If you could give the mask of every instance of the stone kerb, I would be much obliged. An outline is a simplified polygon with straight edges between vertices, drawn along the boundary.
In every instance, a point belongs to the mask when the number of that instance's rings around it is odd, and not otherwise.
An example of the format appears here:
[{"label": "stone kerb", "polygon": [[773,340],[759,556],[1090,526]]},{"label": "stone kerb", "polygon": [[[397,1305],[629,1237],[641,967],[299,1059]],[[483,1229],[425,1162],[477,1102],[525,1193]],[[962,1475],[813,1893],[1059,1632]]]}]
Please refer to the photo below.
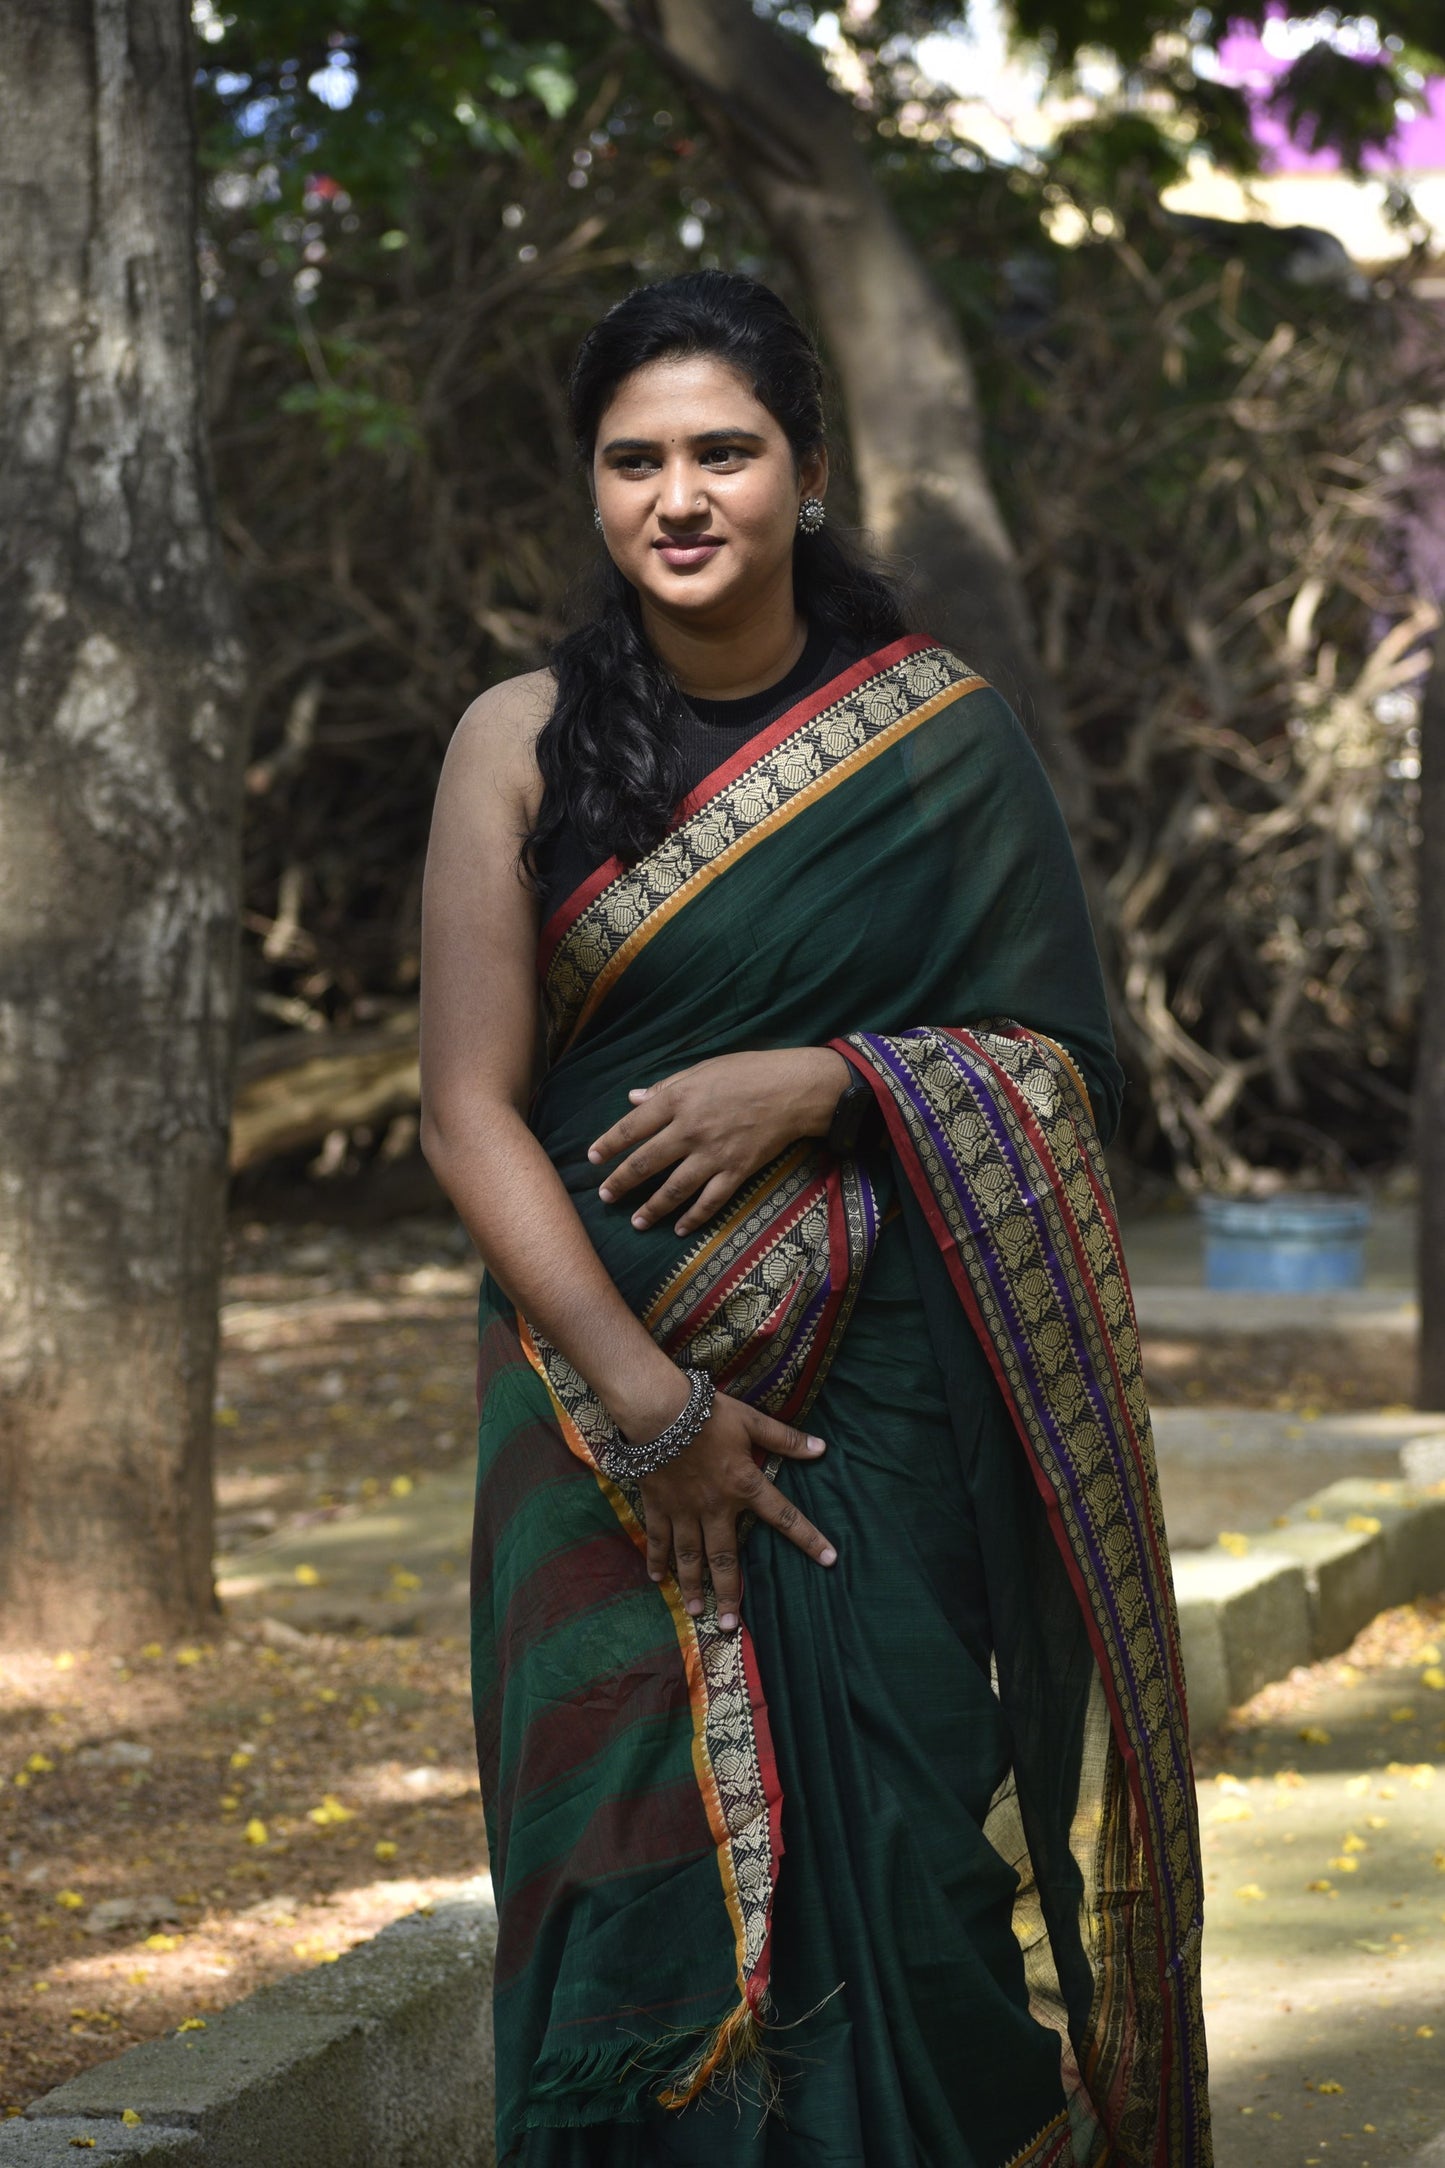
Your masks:
[{"label": "stone kerb", "polygon": [[1384,1592],[1379,1609],[1445,1590],[1445,1482],[1420,1487],[1407,1482],[1388,1483],[1348,1477],[1332,1483],[1296,1508],[1291,1520],[1330,1523],[1356,1529],[1372,1522],[1377,1527],[1384,1551]]},{"label": "stone kerb", "polygon": [[1352,1526],[1344,1519],[1291,1519],[1283,1526],[1273,1526],[1261,1540],[1275,1553],[1296,1559],[1304,1573],[1310,1612],[1310,1657],[1316,1661],[1349,1647],[1360,1629],[1390,1603],[1387,1551],[1378,1521],[1371,1517],[1371,1526]]},{"label": "stone kerb", "polygon": [[[490,1993],[496,1926],[489,1879],[483,1876],[466,1895],[428,1914],[406,1917],[332,1964],[258,1993],[207,2020],[206,2028],[145,2043],[76,2077],[29,2107],[24,2118],[0,2127],[0,2165],[74,2162],[76,2142],[94,2138],[96,2154],[170,2168],[376,2168],[495,2168]],[[139,2126],[121,2122],[126,2109],[141,2117]]]},{"label": "stone kerb", "polygon": [[1378,1612],[1445,1589],[1445,1484],[1421,1485],[1354,1478],[1333,1483],[1296,1506],[1281,1522],[1204,1551],[1176,1553],[1172,1560],[1193,1736],[1201,1736],[1222,1722],[1229,1709],[1297,1666],[1339,1653]]},{"label": "stone kerb", "polygon": [[[1191,1726],[1196,1736],[1223,1719],[1218,1707],[1221,1658],[1226,1708],[1248,1700],[1261,1686],[1311,1659],[1310,1601],[1303,1567],[1293,1557],[1260,1547],[1240,1555],[1221,1549],[1176,1555],[1173,1566],[1191,1707]],[[1218,1658],[1213,1651],[1205,1614],[1213,1612],[1219,1633]],[[1201,1671],[1192,1675],[1188,1656],[1192,1646]]]}]

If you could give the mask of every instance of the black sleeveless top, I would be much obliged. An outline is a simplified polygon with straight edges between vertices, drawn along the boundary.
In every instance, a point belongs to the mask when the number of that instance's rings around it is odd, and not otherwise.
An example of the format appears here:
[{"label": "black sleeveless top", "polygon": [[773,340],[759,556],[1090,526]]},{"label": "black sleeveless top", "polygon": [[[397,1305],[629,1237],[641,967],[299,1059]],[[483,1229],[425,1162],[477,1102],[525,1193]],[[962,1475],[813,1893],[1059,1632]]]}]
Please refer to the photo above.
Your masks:
[{"label": "black sleeveless top", "polygon": [[[870,642],[811,624],[804,649],[792,669],[772,686],[732,700],[707,700],[681,695],[680,734],[684,793],[691,790],[752,738],[794,705],[818,690],[870,651]],[[541,870],[541,922],[543,926],[597,865],[597,854],[568,827],[554,836]]]}]

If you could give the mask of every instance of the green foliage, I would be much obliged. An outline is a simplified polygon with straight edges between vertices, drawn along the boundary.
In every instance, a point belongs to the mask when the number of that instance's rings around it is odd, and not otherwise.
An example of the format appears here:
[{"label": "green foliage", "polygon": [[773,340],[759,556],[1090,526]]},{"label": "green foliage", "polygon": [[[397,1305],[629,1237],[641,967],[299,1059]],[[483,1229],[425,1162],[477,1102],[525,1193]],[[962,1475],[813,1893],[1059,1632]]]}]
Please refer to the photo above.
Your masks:
[{"label": "green foliage", "polygon": [[298,384],[280,394],[276,410],[287,415],[314,414],[319,421],[328,452],[335,457],[354,449],[387,452],[419,450],[424,439],[416,416],[404,406],[368,390],[335,383],[320,384]]},{"label": "green foliage", "polygon": [[[493,9],[445,0],[336,0],[318,7],[305,0],[247,0],[217,37],[203,40],[198,84],[203,122],[203,156],[214,169],[269,169],[278,203],[296,202],[308,173],[321,168],[354,195],[399,219],[422,175],[430,186],[465,169],[478,151],[503,151],[527,161],[546,160],[550,124],[563,118],[576,103],[579,75],[606,41],[606,26],[591,8],[566,12],[567,36],[549,35],[545,6],[513,11],[510,26]],[[356,94],[345,106],[328,102],[327,70],[331,70],[333,99],[355,78]]]},{"label": "green foliage", "polygon": [[[1158,210],[1191,131],[1241,166],[1252,151],[1239,97],[1195,76],[1183,45],[1150,62],[1173,112],[1119,100],[1040,159],[999,168],[950,133],[944,98],[926,135],[897,125],[919,88],[899,38],[954,21],[954,7],[881,0],[868,53],[874,104],[859,121],[884,186],[966,332],[980,377],[988,451],[1074,737],[1097,776],[1095,851],[1127,903],[1129,955],[1157,1059],[1138,1143],[1229,1176],[1238,1156],[1319,1158],[1323,1135],[1387,1154],[1399,1140],[1409,1021],[1397,963],[1409,912],[1408,804],[1399,786],[1402,726],[1376,716],[1370,648],[1398,609],[1400,582],[1379,556],[1376,477],[1399,418],[1387,320],[1346,294],[1295,285],[1267,229],[1201,243]],[[247,844],[248,967],[258,1026],[365,1021],[415,992],[418,872],[437,769],[455,718],[483,686],[542,661],[595,544],[565,422],[565,377],[579,335],[629,285],[703,260],[755,269],[808,310],[676,88],[592,6],[404,0],[239,0],[239,14],[199,50],[208,183],[204,245],[217,458],[226,533],[257,636],[256,762]],[[1380,89],[1316,65],[1308,100],[1350,110],[1355,144],[1383,120]],[[1099,0],[1091,33],[1140,51],[1145,13]],[[1039,3],[1056,57],[1077,51],[1084,10]],[[357,76],[352,102],[330,107],[310,82],[338,52]],[[1307,573],[1322,595],[1299,652],[1289,607]],[[1299,1059],[1270,1040],[1284,992],[1297,1004]],[[1280,808],[1295,787],[1319,792],[1297,819]],[[1065,213],[1084,245],[1059,245]]]}]

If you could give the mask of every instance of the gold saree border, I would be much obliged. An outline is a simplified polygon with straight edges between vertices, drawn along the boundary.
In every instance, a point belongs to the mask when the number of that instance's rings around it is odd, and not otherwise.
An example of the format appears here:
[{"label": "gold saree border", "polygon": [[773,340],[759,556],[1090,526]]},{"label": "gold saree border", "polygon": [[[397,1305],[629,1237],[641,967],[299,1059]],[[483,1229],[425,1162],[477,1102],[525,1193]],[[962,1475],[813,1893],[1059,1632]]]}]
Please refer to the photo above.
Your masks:
[{"label": "gold saree border", "polygon": [[[832,1042],[872,1083],[901,1160],[1024,1444],[1095,1649],[1126,1785],[1110,1786],[1111,1800],[1133,1804],[1126,1819],[1105,1818],[1098,1862],[1103,1890],[1129,1891],[1128,1924],[1119,1934],[1105,1904],[1093,2037],[1083,2048],[1083,2074],[1121,2162],[1160,2168],[1208,2168],[1212,2160],[1199,1960],[1202,1884],[1181,1652],[1138,1335],[1107,1174],[1075,1066],[1053,1042],[1005,1018],[963,1028],[917,1028],[899,1035],[856,1033]],[[1137,1998],[1141,1992],[1158,1999],[1157,2038]]]},{"label": "gold saree border", "polygon": [[[723,1634],[710,1590],[704,1615],[696,1620],[687,1613],[676,1580],[670,1575],[658,1588],[672,1619],[687,1682],[693,1721],[693,1763],[717,1857],[724,1898],[733,1932],[740,2006],[755,2010],[765,1993],[772,1892],[781,1846],[775,1826],[778,1784],[770,1737],[756,1722],[755,1700],[761,1706],[754,1655],[745,1629]],[[600,1456],[615,1429],[597,1397],[554,1347],[519,1316],[519,1336],[527,1359],[548,1392],[563,1437],[572,1453],[591,1469],[629,1540],[645,1557],[646,1535],[637,1492],[610,1476]]]},{"label": "gold saree border", "polygon": [[786,715],[773,729],[785,733],[738,773],[718,771],[727,779],[684,817],[648,855],[613,877],[564,929],[547,962],[543,982],[549,1059],[574,1041],[633,960],[684,906],[748,853],[952,702],[986,686],[985,681],[946,648],[928,643],[878,668],[817,713],[800,703],[806,718],[788,732]]}]

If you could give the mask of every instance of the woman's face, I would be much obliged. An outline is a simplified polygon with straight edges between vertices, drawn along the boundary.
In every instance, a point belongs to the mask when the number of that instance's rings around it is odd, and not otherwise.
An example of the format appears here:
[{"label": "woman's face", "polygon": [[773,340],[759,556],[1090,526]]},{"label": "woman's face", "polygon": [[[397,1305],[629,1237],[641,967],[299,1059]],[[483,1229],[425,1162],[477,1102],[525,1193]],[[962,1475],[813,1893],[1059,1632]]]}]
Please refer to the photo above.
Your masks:
[{"label": "woman's face", "polygon": [[711,356],[677,356],[646,364],[623,380],[600,420],[593,463],[593,485],[608,552],[643,600],[667,614],[724,623],[747,614],[777,582],[790,581],[799,503],[826,486],[826,454],[820,451],[796,467],[790,445],[778,422],[733,369]]}]

